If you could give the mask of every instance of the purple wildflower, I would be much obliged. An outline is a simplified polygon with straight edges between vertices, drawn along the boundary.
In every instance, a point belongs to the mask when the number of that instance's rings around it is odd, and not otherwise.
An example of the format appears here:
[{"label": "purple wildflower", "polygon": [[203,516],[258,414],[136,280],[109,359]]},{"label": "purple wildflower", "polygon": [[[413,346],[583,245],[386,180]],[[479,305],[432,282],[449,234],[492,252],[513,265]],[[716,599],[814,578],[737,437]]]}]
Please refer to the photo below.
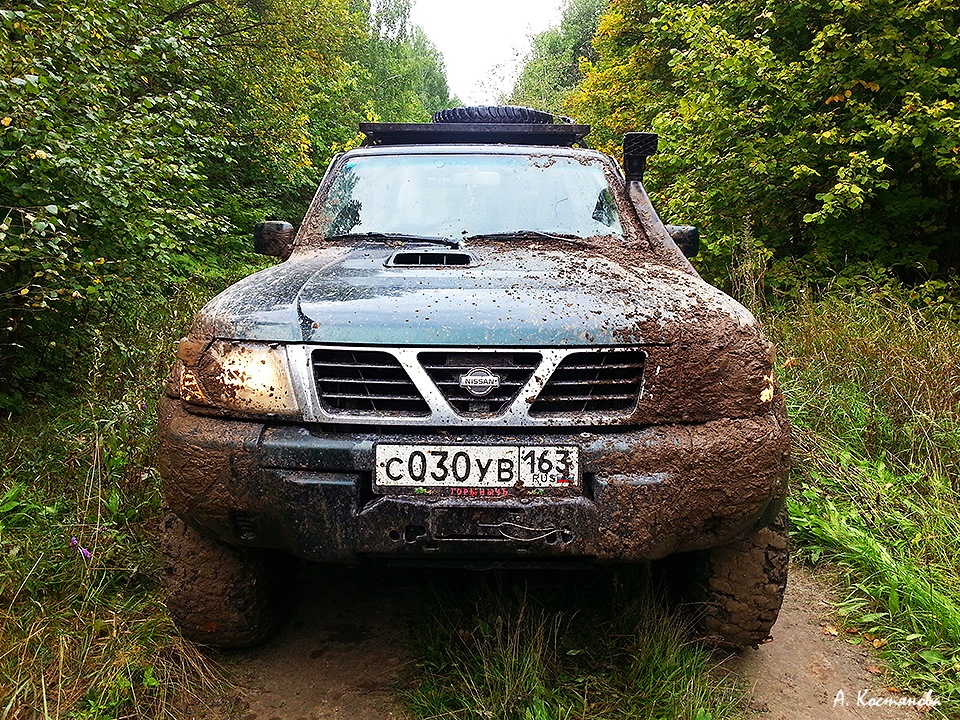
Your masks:
[{"label": "purple wildflower", "polygon": [[72,537],[70,541],[70,545],[78,550],[78,552],[87,560],[91,559],[92,554],[87,548],[80,546],[78,541],[76,537]]}]

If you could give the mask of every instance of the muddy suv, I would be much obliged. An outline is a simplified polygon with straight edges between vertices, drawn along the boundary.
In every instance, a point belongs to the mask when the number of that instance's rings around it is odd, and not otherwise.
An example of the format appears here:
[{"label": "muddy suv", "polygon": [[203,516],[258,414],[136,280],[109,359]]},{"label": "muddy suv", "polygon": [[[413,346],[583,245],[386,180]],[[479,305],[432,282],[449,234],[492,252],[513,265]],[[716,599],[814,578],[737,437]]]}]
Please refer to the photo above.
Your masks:
[{"label": "muddy suv", "polygon": [[207,304],[180,345],[161,410],[159,465],[171,513],[162,531],[168,607],[185,637],[218,646],[255,645],[275,629],[295,558],[326,563],[427,563],[487,566],[662,562],[669,580],[698,609],[700,635],[717,646],[740,647],[764,641],[777,616],[786,580],[787,550],[783,518],[789,429],[772,368],[774,351],[749,311],[699,277],[685,255],[696,254],[696,229],[662,225],[640,181],[648,156],[656,149],[656,135],[630,132],[624,142],[625,174],[611,157],[577,146],[590,129],[524,108],[463,108],[442,112],[429,124],[364,124],[365,145],[334,158],[299,229],[274,221],[257,226],[254,245],[284,261],[234,284]]}]

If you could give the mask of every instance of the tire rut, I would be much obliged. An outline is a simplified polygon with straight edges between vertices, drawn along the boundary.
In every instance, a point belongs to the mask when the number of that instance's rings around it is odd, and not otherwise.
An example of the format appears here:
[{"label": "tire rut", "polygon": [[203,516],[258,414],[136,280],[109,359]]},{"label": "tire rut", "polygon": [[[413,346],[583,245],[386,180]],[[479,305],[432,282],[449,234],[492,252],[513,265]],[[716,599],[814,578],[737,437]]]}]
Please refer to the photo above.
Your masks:
[{"label": "tire rut", "polygon": [[[332,570],[307,565],[302,570],[297,591],[299,599],[281,634],[259,649],[226,654],[223,659],[228,673],[243,687],[239,720],[408,720],[395,689],[408,655],[410,634],[423,619],[428,584],[424,572],[398,569],[387,571]],[[747,716],[752,720],[896,720],[919,717],[915,710],[856,706],[857,691],[869,690],[871,697],[897,697],[883,690],[879,680],[866,669],[877,663],[865,650],[824,634],[824,626],[831,624],[832,588],[803,568],[792,566],[784,604],[770,642],[734,655],[716,654],[722,668],[743,678],[752,698]],[[845,705],[833,706],[839,689],[845,692]]]},{"label": "tire rut", "polygon": [[333,569],[307,565],[302,569],[297,589],[298,598],[291,615],[278,636],[259,649],[237,653],[227,659],[227,670],[244,689],[241,704],[247,707],[238,717],[245,720],[378,720],[406,718],[394,693],[394,684],[405,661],[408,633],[416,622],[419,595],[414,574],[397,571],[382,572]]}]

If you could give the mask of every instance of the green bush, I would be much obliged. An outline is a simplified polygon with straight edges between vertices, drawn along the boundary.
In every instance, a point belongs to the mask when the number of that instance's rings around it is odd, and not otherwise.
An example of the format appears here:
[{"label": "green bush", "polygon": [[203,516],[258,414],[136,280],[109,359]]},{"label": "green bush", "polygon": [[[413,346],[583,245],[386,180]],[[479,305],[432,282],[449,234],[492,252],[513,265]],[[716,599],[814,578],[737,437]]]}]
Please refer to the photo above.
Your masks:
[{"label": "green bush", "polygon": [[616,153],[625,130],[654,130],[661,135],[661,152],[650,161],[649,184],[664,218],[702,226],[705,249],[698,265],[713,279],[726,285],[733,256],[745,244],[771,260],[765,278],[767,287],[797,299],[799,287],[829,285],[839,273],[852,277],[877,267],[879,274],[891,269],[910,282],[954,269],[960,264],[960,231],[955,210],[960,167],[960,131],[955,104],[960,100],[960,41],[957,34],[960,6],[953,0],[860,0],[856,2],[823,2],[819,0],[739,0],[723,3],[611,0],[594,40],[599,59],[584,65],[585,79],[568,102],[569,114],[593,125],[592,143]]},{"label": "green bush", "polygon": [[248,230],[265,217],[299,220],[332,153],[356,140],[358,122],[372,116],[377,98],[388,92],[392,104],[382,109],[387,120],[425,116],[425,105],[448,101],[441,61],[427,40],[408,26],[409,0],[379,3],[380,12],[397,11],[386,30],[364,2],[290,0],[177,2],[133,0],[33,0],[0,9],[0,261],[0,409],[22,409],[26,396],[41,394],[54,381],[69,380],[87,362],[99,328],[148,298],[162,297],[200,269],[209,270],[246,252]]}]

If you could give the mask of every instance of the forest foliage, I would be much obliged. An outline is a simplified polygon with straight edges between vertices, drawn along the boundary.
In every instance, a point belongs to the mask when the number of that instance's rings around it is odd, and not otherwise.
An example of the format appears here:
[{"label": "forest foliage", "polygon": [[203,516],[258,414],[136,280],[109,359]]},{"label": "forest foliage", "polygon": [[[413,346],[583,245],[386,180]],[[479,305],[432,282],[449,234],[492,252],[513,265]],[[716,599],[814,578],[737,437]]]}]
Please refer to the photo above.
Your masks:
[{"label": "forest foliage", "polygon": [[752,258],[769,290],[789,299],[806,286],[821,287],[851,278],[890,276],[912,283],[947,277],[960,265],[957,192],[960,188],[960,38],[960,5],[953,0],[738,0],[725,2],[610,0],[593,39],[594,60],[585,54],[580,66],[584,79],[564,103],[565,113],[593,126],[592,144],[617,154],[624,131],[652,130],[660,134],[660,154],[652,160],[648,181],[662,216],[673,222],[700,225],[706,248],[697,266],[714,280],[728,279],[733,258]]},{"label": "forest foliage", "polygon": [[267,217],[299,219],[331,154],[357,141],[357,123],[364,120],[420,121],[451,102],[440,55],[421,32],[409,23],[410,0],[331,0],[321,3],[296,0],[35,0],[8,4],[0,11],[0,381],[0,409],[21,407],[27,388],[38,388],[78,364],[103,325],[148,295],[163,295],[188,277],[244,252],[250,226]]},{"label": "forest foliage", "polygon": [[539,108],[561,116],[567,113],[565,101],[583,78],[581,70],[581,59],[594,61],[598,59],[592,41],[601,15],[607,4],[607,0],[568,0],[559,24],[531,37],[531,49],[524,61],[520,74],[507,100],[510,104]]}]

